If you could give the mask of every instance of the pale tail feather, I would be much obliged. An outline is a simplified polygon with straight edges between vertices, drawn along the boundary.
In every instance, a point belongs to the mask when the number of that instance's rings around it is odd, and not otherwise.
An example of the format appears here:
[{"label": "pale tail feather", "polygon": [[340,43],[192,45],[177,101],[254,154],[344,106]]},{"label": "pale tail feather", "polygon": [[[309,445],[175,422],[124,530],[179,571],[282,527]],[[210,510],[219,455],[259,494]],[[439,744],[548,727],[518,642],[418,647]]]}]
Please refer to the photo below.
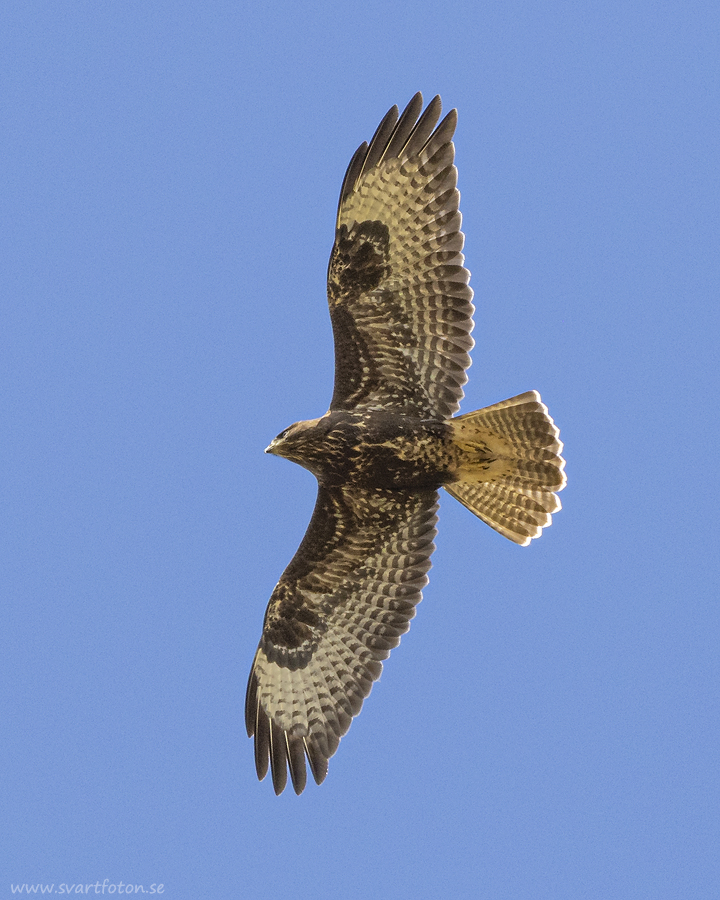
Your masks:
[{"label": "pale tail feather", "polygon": [[551,524],[551,515],[562,507],[557,494],[566,483],[559,432],[537,392],[530,391],[489,407],[447,421],[453,430],[453,442],[458,451],[458,461],[455,481],[445,484],[445,489],[471,511],[504,536],[520,545],[528,545],[531,539],[539,537],[543,528]]}]

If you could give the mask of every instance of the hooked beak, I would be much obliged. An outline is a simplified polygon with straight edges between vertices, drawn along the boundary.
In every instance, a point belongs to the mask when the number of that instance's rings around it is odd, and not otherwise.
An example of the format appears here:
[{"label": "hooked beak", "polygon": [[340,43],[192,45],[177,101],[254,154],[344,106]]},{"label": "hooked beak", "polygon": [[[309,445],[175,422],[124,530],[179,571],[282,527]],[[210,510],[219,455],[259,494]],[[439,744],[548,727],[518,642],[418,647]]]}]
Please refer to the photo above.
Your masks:
[{"label": "hooked beak", "polygon": [[272,440],[270,444],[266,447],[264,452],[275,455],[280,455],[277,453],[279,442],[277,437]]}]

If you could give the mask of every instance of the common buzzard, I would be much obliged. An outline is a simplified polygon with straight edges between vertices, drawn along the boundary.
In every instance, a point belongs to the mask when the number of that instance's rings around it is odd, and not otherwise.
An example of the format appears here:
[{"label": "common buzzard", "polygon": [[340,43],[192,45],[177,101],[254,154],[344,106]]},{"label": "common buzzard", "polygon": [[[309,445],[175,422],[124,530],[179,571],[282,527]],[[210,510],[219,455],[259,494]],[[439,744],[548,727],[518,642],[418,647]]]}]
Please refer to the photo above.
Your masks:
[{"label": "common buzzard", "polygon": [[296,794],[306,785],[306,760],[318,785],[326,778],[328,762],[381,672],[383,662],[409,627],[430,567],[440,486],[497,531],[522,546],[539,536],[561,505],[555,493],[566,485],[559,433],[535,390],[478,411],[456,417],[470,360],[473,305],[464,255],[452,139],[458,118],[454,109],[438,124],[442,103],[437,95],[422,113],[423,97],[417,93],[400,116],[395,105],[383,119],[369,145],[363,142],[351,160],[340,193],[334,244],[328,269],[328,297],[335,344],[335,387],[329,411],[320,418],[293,424],[273,440],[266,451],[300,463],[318,478],[318,495],[310,524],[298,550],[272,593],[248,684],[245,711],[248,736],[254,736],[256,770],[262,780],[270,766],[275,793],[283,792],[289,771]]}]

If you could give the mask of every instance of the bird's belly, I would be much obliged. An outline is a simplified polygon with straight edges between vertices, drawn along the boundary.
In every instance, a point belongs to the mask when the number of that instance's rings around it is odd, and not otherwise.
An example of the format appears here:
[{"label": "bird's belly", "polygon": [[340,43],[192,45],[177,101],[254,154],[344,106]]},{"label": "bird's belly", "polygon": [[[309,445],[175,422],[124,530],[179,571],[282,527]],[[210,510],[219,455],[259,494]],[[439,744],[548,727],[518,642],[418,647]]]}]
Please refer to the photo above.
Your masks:
[{"label": "bird's belly", "polygon": [[439,488],[445,479],[447,464],[444,440],[440,435],[426,433],[388,435],[386,439],[365,443],[354,459],[350,476],[360,486],[402,490],[427,490]]}]

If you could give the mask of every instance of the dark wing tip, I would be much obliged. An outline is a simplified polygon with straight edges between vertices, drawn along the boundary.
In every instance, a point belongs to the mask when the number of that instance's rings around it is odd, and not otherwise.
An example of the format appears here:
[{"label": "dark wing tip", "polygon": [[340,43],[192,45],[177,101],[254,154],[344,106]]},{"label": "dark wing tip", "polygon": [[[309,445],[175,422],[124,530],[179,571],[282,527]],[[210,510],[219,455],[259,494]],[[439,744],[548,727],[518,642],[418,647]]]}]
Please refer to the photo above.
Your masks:
[{"label": "dark wing tip", "polygon": [[289,767],[293,788],[296,794],[300,796],[306,785],[306,772],[304,742],[302,738],[296,736],[290,737],[286,731],[285,736],[288,767]]},{"label": "dark wing tip", "polygon": [[248,681],[246,692],[245,707],[245,724],[248,737],[252,737],[255,733],[256,727],[257,691],[257,679],[253,666]]},{"label": "dark wing tip", "polygon": [[431,156],[435,150],[448,143],[452,140],[457,126],[457,110],[453,108],[446,115],[437,127],[428,138],[423,148]]},{"label": "dark wing tip", "polygon": [[313,777],[317,785],[321,784],[327,775],[328,769],[328,758],[318,746],[316,742],[311,739],[306,738],[304,741],[304,746]]},{"label": "dark wing tip", "polygon": [[397,157],[405,145],[413,129],[422,110],[423,98],[421,93],[417,92],[410,101],[406,107],[398,120],[394,130],[387,143],[381,159],[391,159]]},{"label": "dark wing tip", "polygon": [[343,204],[346,199],[353,191],[359,175],[362,170],[364,161],[368,151],[368,142],[363,142],[354,153],[343,180],[338,205],[338,217]]},{"label": "dark wing tip", "polygon": [[270,722],[267,716],[258,704],[256,711],[256,715],[254,735],[254,753],[256,770],[259,780],[262,781],[267,774],[269,764],[271,735]]},{"label": "dark wing tip", "polygon": [[[248,737],[254,737],[254,757],[258,780],[263,781],[270,767],[275,795],[281,794],[286,787],[288,770],[295,793],[300,796],[307,782],[306,755],[313,778],[318,785],[324,781],[328,771],[328,757],[317,740],[289,735],[270,719],[257,698],[257,677],[253,668],[248,683],[245,707],[245,721]],[[333,750],[338,746],[336,740]]]},{"label": "dark wing tip", "polygon": [[274,790],[276,795],[281,794],[285,787],[287,782],[288,767],[287,764],[287,748],[285,734],[275,722],[270,719],[270,766]]},{"label": "dark wing tip", "polygon": [[432,141],[436,147],[451,140],[457,123],[457,112],[454,108],[447,114],[436,130],[442,108],[441,95],[435,95],[422,112],[423,98],[421,92],[417,92],[398,117],[398,106],[391,107],[381,121],[370,143],[363,142],[353,156],[344,177],[338,204],[338,217],[344,202],[353,191],[360,177],[384,160],[402,156],[406,158],[417,154]]},{"label": "dark wing tip", "polygon": [[379,124],[371,140],[367,154],[364,161],[362,169],[358,177],[362,175],[363,172],[368,171],[375,167],[379,161],[383,158],[384,152],[395,130],[396,125],[398,121],[399,111],[397,105],[393,105],[388,111]]},{"label": "dark wing tip", "polygon": [[407,157],[417,154],[423,147],[432,133],[439,119],[442,108],[442,103],[440,95],[436,95],[430,102],[422,114],[417,121],[403,148],[403,155]]}]

